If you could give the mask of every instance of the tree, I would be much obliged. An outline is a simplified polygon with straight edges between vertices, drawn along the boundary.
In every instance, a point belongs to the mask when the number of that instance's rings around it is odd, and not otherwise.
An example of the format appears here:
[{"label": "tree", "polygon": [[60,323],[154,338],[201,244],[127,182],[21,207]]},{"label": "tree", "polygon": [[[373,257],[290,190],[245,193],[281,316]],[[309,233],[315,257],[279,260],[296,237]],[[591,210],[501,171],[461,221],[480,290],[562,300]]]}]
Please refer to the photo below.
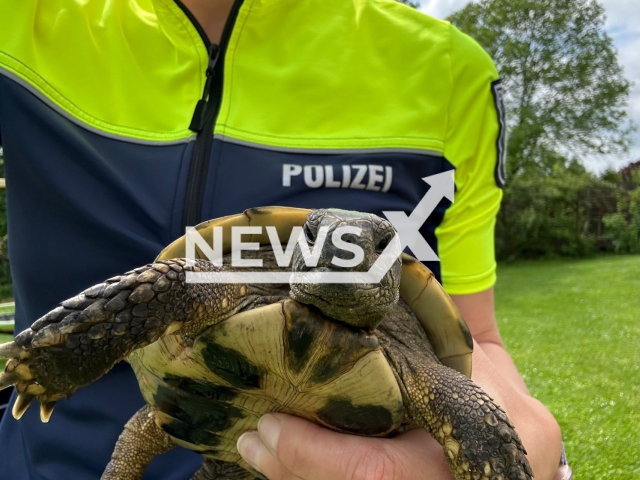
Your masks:
[{"label": "tree", "polygon": [[550,171],[554,164],[562,163],[577,155],[622,153],[628,150],[631,134],[626,112],[630,83],[624,76],[612,40],[604,30],[604,10],[597,0],[483,0],[478,3],[471,3],[448,19],[478,41],[494,59],[505,85],[509,135],[507,148],[509,173],[513,175],[529,169]]}]

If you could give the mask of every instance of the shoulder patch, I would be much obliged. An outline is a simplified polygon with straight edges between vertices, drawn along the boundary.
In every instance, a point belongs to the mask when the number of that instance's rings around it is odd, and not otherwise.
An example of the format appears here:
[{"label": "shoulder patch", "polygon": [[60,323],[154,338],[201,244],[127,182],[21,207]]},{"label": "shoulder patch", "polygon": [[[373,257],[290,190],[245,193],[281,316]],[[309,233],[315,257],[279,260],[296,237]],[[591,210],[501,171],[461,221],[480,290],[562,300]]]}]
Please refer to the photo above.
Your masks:
[{"label": "shoulder patch", "polygon": [[505,181],[506,140],[505,142],[506,133],[505,112],[503,86],[500,78],[491,83],[491,88],[498,118],[499,128],[496,144],[497,156],[495,168],[495,180],[498,187],[503,189]]}]

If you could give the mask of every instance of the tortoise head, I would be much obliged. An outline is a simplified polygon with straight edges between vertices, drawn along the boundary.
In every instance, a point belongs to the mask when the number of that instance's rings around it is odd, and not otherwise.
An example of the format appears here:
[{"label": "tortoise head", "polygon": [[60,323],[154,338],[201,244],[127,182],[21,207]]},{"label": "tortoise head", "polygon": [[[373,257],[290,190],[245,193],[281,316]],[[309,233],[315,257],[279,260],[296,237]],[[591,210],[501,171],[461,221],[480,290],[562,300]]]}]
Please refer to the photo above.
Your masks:
[{"label": "tortoise head", "polygon": [[[294,272],[367,272],[397,233],[389,222],[375,215],[336,209],[320,209],[309,213],[303,229],[309,249],[305,258],[300,243],[296,245],[293,256],[292,267]],[[402,263],[399,257],[378,283],[344,283],[336,284],[299,281],[291,282],[291,297],[300,302],[318,307],[325,315],[356,327],[373,329],[378,326],[386,314],[398,302]]]}]

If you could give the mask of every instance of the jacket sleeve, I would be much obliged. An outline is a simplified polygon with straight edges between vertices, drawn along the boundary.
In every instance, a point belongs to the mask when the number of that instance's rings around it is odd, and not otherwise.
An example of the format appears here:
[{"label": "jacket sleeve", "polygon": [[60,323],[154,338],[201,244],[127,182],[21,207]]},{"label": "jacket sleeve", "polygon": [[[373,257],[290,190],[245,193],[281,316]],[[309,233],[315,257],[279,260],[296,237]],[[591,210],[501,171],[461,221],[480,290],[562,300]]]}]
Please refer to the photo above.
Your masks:
[{"label": "jacket sleeve", "polygon": [[469,294],[486,290],[494,285],[496,278],[496,266],[494,246],[494,233],[496,218],[500,205],[504,180],[504,108],[502,102],[502,88],[496,68],[487,53],[472,39],[451,25],[451,48],[450,52],[452,88],[448,116],[444,152],[445,156],[455,167],[455,201],[447,211],[443,220],[436,232],[444,288],[451,294]]}]

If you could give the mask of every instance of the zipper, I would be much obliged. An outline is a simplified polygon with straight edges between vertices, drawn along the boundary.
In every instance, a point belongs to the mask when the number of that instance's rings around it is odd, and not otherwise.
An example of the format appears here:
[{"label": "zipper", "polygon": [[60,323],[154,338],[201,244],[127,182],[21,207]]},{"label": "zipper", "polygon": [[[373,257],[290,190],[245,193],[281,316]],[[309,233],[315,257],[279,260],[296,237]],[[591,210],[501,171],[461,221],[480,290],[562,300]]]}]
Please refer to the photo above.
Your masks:
[{"label": "zipper", "polygon": [[224,58],[231,34],[243,0],[235,0],[225,24],[219,45],[211,43],[197,20],[180,0],[175,0],[199,33],[208,52],[208,60],[205,84],[201,98],[196,104],[189,128],[197,134],[189,169],[183,213],[182,224],[182,233],[187,226],[194,226],[200,221],[213,142],[213,129],[219,113],[223,90]]}]

